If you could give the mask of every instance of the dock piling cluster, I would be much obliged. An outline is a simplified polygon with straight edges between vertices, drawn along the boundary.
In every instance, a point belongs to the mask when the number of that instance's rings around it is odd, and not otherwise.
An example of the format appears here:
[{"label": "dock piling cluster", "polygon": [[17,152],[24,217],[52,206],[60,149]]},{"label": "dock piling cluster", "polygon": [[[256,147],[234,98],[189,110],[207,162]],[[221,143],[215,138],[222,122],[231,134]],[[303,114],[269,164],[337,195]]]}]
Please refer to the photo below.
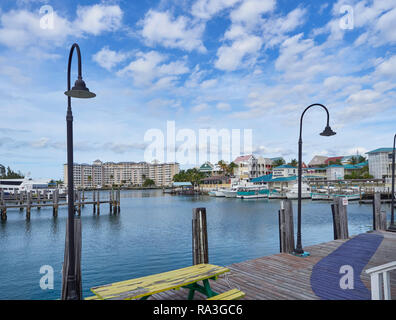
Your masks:
[{"label": "dock piling cluster", "polygon": [[[14,194],[5,195],[3,190],[0,190],[0,211],[1,221],[7,221],[7,209],[18,209],[22,211],[26,209],[26,219],[29,220],[31,216],[31,209],[36,207],[38,211],[43,207],[52,207],[53,218],[58,217],[59,206],[67,206],[68,201],[67,196],[62,196],[59,191],[59,189],[55,189],[50,192],[47,190],[40,192],[24,191],[20,192],[14,191]],[[85,197],[85,190],[76,190],[74,196],[75,214],[81,216],[82,209],[86,205],[92,204],[93,209],[93,213],[99,215],[100,213],[100,205],[103,204],[109,203],[110,207],[110,213],[116,214],[120,213],[120,190],[111,190],[109,200],[100,200],[100,190],[93,190],[92,201]],[[66,201],[61,201],[63,199]]]}]

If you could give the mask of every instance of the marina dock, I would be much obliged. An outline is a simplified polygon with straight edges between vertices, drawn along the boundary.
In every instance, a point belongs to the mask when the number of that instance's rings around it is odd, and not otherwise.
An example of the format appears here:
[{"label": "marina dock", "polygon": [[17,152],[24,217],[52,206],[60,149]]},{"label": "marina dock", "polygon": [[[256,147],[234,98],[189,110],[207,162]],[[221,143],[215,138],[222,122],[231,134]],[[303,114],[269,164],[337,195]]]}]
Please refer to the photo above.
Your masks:
[{"label": "marina dock", "polygon": [[[310,252],[310,256],[304,258],[295,256],[291,254],[282,253],[232,264],[228,268],[232,271],[225,276],[220,277],[217,281],[213,281],[212,289],[219,292],[223,292],[237,287],[247,295],[242,299],[251,300],[305,300],[334,299],[338,300],[349,299],[370,299],[369,295],[371,288],[370,277],[365,271],[370,268],[385,264],[396,260],[396,233],[381,231],[375,231],[346,239],[330,241],[326,243],[305,247],[305,251]],[[336,260],[340,265],[344,264],[360,265],[364,264],[362,270],[354,275],[355,279],[353,294],[347,289],[343,290],[338,287],[341,275],[338,270],[332,269],[331,261],[326,260],[332,253],[337,255]],[[181,289],[176,291],[169,291],[153,295],[151,299],[162,300],[182,300],[187,298],[187,289]],[[367,244],[367,239],[382,240],[367,264],[365,260],[370,253]],[[396,270],[391,272],[390,283],[392,299],[396,299]],[[342,246],[348,246],[349,244],[353,245],[352,250],[342,250]],[[205,299],[197,291],[195,299]],[[318,268],[322,262],[326,263],[326,267]],[[364,286],[358,286],[360,278]]]},{"label": "marina dock", "polygon": [[[31,215],[31,209],[34,208],[39,210],[43,207],[52,207],[54,217],[58,217],[58,210],[60,206],[68,206],[68,200],[66,195],[60,195],[59,190],[55,189],[51,193],[44,191],[43,193],[21,192],[15,193],[10,195],[6,195],[2,192],[0,192],[0,209],[1,221],[7,221],[7,211],[10,209],[18,209],[21,211],[26,210],[26,219],[30,219]],[[74,196],[75,213],[81,215],[82,208],[87,205],[92,205],[93,213],[100,215],[100,205],[108,204],[110,213],[114,213],[115,214],[120,212],[120,190],[109,190],[109,195],[107,199],[100,200],[100,192],[97,190],[92,192],[92,198],[90,199],[86,197],[84,191],[76,190]]]}]

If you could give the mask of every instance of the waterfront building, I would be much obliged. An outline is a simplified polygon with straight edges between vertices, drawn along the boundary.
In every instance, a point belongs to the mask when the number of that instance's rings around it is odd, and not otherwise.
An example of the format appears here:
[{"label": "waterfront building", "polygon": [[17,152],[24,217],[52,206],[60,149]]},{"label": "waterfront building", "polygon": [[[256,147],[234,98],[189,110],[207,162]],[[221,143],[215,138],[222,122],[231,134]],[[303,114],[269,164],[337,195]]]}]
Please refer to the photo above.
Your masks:
[{"label": "waterfront building", "polygon": [[331,165],[326,168],[326,176],[327,180],[342,180],[344,179],[345,171],[344,166],[335,164]]},{"label": "waterfront building", "polygon": [[329,158],[327,156],[323,156],[317,155],[318,156],[314,156],[310,162],[308,163],[308,167],[316,167],[324,165],[326,165],[325,161]]},{"label": "waterfront building", "polygon": [[273,161],[269,158],[265,158],[260,156],[257,160],[256,175],[256,177],[263,176],[261,175],[266,175],[272,173],[273,163]]},{"label": "waterfront building", "polygon": [[246,156],[241,156],[237,157],[233,162],[238,166],[234,169],[234,175],[240,180],[245,180],[253,178],[258,177],[257,168],[258,159],[253,155],[244,155]]},{"label": "waterfront building", "polygon": [[209,175],[213,175],[212,174],[214,167],[209,161],[208,161],[203,164],[202,164],[198,170],[203,173],[205,173]]},{"label": "waterfront building", "polygon": [[385,179],[385,183],[391,184],[392,170],[392,156],[393,148],[381,148],[368,152],[367,153],[368,157],[369,173],[371,175],[376,179]]},{"label": "waterfront building", "polygon": [[297,174],[298,169],[297,168],[290,165],[282,165],[272,169],[272,174],[273,178],[283,178],[287,177],[296,176]]},{"label": "waterfront building", "polygon": [[343,156],[338,156],[334,157],[330,157],[325,160],[325,164],[327,165],[336,164],[336,162],[340,162],[341,164],[341,160],[345,157]]},{"label": "waterfront building", "polygon": [[[171,184],[174,175],[179,173],[179,163],[164,163],[162,164],[155,161],[153,163],[139,162],[122,162],[118,163],[110,162],[103,163],[99,160],[95,160],[92,165],[86,164],[74,164],[73,170],[74,184],[77,187],[97,187],[117,185],[136,186],[142,186],[146,179],[150,179],[154,181],[157,186],[166,186]],[[65,185],[67,185],[67,166],[65,163],[64,168],[64,177]]]}]

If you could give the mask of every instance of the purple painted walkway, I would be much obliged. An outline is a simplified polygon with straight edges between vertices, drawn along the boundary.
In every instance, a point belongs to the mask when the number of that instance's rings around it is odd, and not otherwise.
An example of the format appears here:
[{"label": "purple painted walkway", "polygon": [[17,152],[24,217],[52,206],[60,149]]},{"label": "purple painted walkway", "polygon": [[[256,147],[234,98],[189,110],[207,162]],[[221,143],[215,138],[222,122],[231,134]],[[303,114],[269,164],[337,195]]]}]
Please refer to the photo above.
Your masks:
[{"label": "purple painted walkway", "polygon": [[[311,276],[311,286],[314,293],[320,298],[326,300],[370,300],[371,296],[370,292],[360,279],[360,275],[364,268],[376,252],[384,237],[379,234],[361,234],[344,243],[330,254],[318,262],[313,268]],[[345,289],[340,284],[340,280],[347,274],[340,272],[342,266],[346,266],[349,270],[353,269],[353,289],[349,288]]]}]

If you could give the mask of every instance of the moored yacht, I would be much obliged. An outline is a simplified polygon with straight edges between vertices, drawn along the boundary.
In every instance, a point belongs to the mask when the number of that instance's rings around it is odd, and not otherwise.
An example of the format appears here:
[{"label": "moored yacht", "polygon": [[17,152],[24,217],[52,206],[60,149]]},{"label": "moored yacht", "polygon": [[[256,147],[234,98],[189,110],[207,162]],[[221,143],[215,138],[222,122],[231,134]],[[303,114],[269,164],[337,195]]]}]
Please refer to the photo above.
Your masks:
[{"label": "moored yacht", "polygon": [[269,191],[268,186],[245,186],[247,187],[242,187],[238,188],[237,194],[237,198],[245,199],[264,198],[268,198],[269,194]]},{"label": "moored yacht", "polygon": [[[298,199],[298,183],[295,183],[292,187],[286,194],[287,199]],[[301,198],[304,199],[310,199],[311,197],[311,192],[310,188],[307,184],[303,182],[301,188]]]}]

